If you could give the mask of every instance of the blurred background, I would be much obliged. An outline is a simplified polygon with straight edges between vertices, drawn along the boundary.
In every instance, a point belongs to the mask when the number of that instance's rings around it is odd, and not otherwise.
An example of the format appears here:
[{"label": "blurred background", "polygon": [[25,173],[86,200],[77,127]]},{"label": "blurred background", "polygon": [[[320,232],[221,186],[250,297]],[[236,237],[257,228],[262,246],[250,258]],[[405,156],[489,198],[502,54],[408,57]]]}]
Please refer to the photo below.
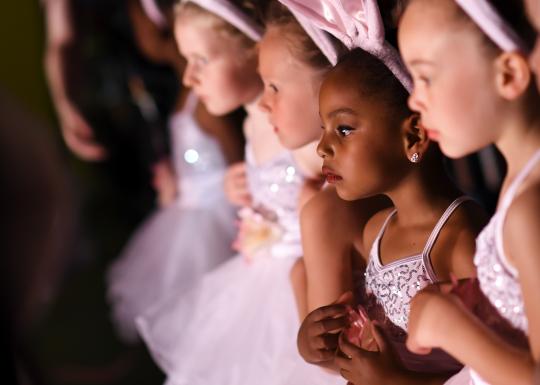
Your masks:
[{"label": "blurred background", "polygon": [[[0,103],[1,139],[2,243],[3,343],[9,383],[76,384],[158,384],[164,379],[142,346],[124,344],[117,338],[110,321],[105,295],[104,273],[138,223],[155,207],[155,197],[151,185],[150,166],[167,151],[165,121],[178,93],[178,80],[173,69],[147,59],[136,42],[130,1],[118,0],[6,0],[0,15]],[[55,85],[47,79],[46,70],[54,83],[55,68],[64,78],[67,97],[93,133],[95,142],[101,144],[107,155],[92,158],[92,154],[68,149],[62,135],[62,127],[81,123],[60,120],[53,97]],[[68,3],[67,16],[60,9]]]},{"label": "blurred background", "polygon": [[[138,0],[4,0],[0,20],[0,192],[1,242],[2,342],[7,378],[2,383],[41,384],[158,384],[163,382],[163,376],[141,344],[124,344],[113,330],[105,293],[105,272],[137,225],[155,208],[156,197],[152,187],[151,167],[168,152],[166,118],[174,107],[179,88],[178,71],[170,66],[176,54],[171,33],[167,28],[155,29],[145,20]],[[469,158],[448,163],[448,168],[463,188],[493,210],[504,165],[494,149],[487,149]],[[147,39],[157,39],[168,48],[157,53],[144,46]],[[158,0],[158,4],[170,5],[171,0]],[[170,56],[165,61],[158,53]]]}]

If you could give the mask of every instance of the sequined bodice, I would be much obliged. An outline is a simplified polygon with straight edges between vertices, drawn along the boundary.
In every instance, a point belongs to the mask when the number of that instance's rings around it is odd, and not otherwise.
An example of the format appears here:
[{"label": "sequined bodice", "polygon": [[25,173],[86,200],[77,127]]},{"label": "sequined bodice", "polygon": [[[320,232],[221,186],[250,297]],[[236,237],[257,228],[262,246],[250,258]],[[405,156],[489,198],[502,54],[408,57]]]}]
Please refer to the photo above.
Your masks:
[{"label": "sequined bodice", "polygon": [[174,169],[178,177],[179,203],[188,206],[208,203],[215,198],[222,198],[222,185],[224,175],[227,165],[218,142],[213,138],[204,132],[196,121],[194,115],[197,99],[193,93],[188,96],[184,109],[171,117],[169,124]]},{"label": "sequined bodice", "polygon": [[396,325],[406,331],[407,327],[410,308],[410,302],[416,293],[428,285],[438,281],[431,264],[430,252],[443,226],[454,211],[460,204],[470,198],[462,197],[453,202],[445,212],[430,235],[422,253],[399,260],[393,262],[383,266],[381,262],[379,250],[382,237],[390,221],[397,212],[392,212],[385,222],[373,244],[365,274],[366,291],[368,295],[373,295],[384,310],[386,317]]},{"label": "sequined bodice", "polygon": [[524,304],[517,270],[509,263],[504,252],[503,241],[503,226],[506,214],[521,184],[540,160],[540,151],[538,151],[522,170],[508,189],[500,204],[499,208],[489,223],[480,234],[477,239],[477,248],[474,261],[477,268],[478,277],[482,291],[501,315],[511,323],[514,327],[528,333],[528,324],[524,308]]},{"label": "sequined bodice", "polygon": [[253,208],[266,218],[276,222],[282,228],[283,232],[281,239],[273,248],[272,253],[275,257],[298,257],[302,255],[298,207],[301,189],[305,180],[296,165],[292,155],[289,151],[284,151],[272,159],[261,164],[256,164],[249,142],[246,149],[248,181],[253,200]]}]

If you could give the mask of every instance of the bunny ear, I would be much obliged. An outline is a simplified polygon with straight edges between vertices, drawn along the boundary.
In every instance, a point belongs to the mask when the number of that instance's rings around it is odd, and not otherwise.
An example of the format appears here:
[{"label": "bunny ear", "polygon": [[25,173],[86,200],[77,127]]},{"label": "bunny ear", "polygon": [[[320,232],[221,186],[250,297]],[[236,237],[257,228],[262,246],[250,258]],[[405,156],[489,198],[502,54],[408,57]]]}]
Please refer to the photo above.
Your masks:
[{"label": "bunny ear", "polygon": [[377,0],[278,0],[290,10],[321,50],[329,59],[332,64],[337,63],[337,52],[333,48],[331,54],[326,54],[333,46],[326,38],[326,42],[319,36],[314,36],[314,31],[324,34],[324,30],[342,42],[348,49],[361,48],[379,59],[385,64],[408,91],[412,91],[412,81],[397,51],[385,39],[385,31]]}]

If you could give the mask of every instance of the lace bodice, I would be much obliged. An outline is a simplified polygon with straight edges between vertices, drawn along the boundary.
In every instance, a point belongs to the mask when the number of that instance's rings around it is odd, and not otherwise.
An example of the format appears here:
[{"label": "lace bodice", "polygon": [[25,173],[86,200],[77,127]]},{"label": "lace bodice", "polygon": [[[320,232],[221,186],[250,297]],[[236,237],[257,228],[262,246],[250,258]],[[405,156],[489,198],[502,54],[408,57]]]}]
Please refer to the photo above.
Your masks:
[{"label": "lace bodice", "polygon": [[517,176],[502,199],[499,208],[489,223],[480,234],[477,239],[477,248],[474,261],[477,268],[479,282],[482,290],[486,296],[503,317],[509,321],[514,327],[526,333],[528,329],[528,324],[524,308],[522,293],[517,270],[509,263],[504,251],[503,242],[503,227],[506,214],[521,184],[540,160],[540,151],[538,151]]},{"label": "lace bodice", "polygon": [[173,165],[176,173],[179,194],[178,203],[182,206],[196,206],[205,205],[223,197],[223,178],[227,165],[219,144],[216,140],[204,132],[196,121],[194,115],[197,102],[196,96],[192,92],[187,99],[184,109],[170,118],[169,126],[171,138]]},{"label": "lace bodice", "polygon": [[451,204],[438,222],[430,235],[422,253],[402,259],[382,266],[379,252],[381,240],[391,218],[396,214],[395,210],[389,215],[375,240],[371,249],[368,265],[365,274],[366,293],[375,297],[377,302],[383,307],[386,317],[396,325],[406,331],[407,327],[410,307],[410,302],[416,293],[428,285],[437,282],[437,278],[431,264],[430,254],[434,244],[442,228],[450,216],[459,205],[470,198],[461,197]]}]

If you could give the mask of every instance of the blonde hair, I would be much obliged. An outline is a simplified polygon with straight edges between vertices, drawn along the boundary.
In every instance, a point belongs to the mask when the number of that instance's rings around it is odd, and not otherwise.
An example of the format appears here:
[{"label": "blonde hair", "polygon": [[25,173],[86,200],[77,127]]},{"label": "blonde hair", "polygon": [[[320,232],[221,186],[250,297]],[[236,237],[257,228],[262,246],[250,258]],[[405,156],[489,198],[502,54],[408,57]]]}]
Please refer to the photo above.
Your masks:
[{"label": "blonde hair", "polygon": [[[297,59],[315,69],[320,70],[329,70],[332,66],[330,62],[305,31],[290,11],[283,5],[277,1],[273,1],[267,8],[265,16],[265,23],[267,28],[278,28],[282,34],[292,55]],[[333,38],[333,42],[340,56],[346,52],[346,48],[340,43]]]}]

